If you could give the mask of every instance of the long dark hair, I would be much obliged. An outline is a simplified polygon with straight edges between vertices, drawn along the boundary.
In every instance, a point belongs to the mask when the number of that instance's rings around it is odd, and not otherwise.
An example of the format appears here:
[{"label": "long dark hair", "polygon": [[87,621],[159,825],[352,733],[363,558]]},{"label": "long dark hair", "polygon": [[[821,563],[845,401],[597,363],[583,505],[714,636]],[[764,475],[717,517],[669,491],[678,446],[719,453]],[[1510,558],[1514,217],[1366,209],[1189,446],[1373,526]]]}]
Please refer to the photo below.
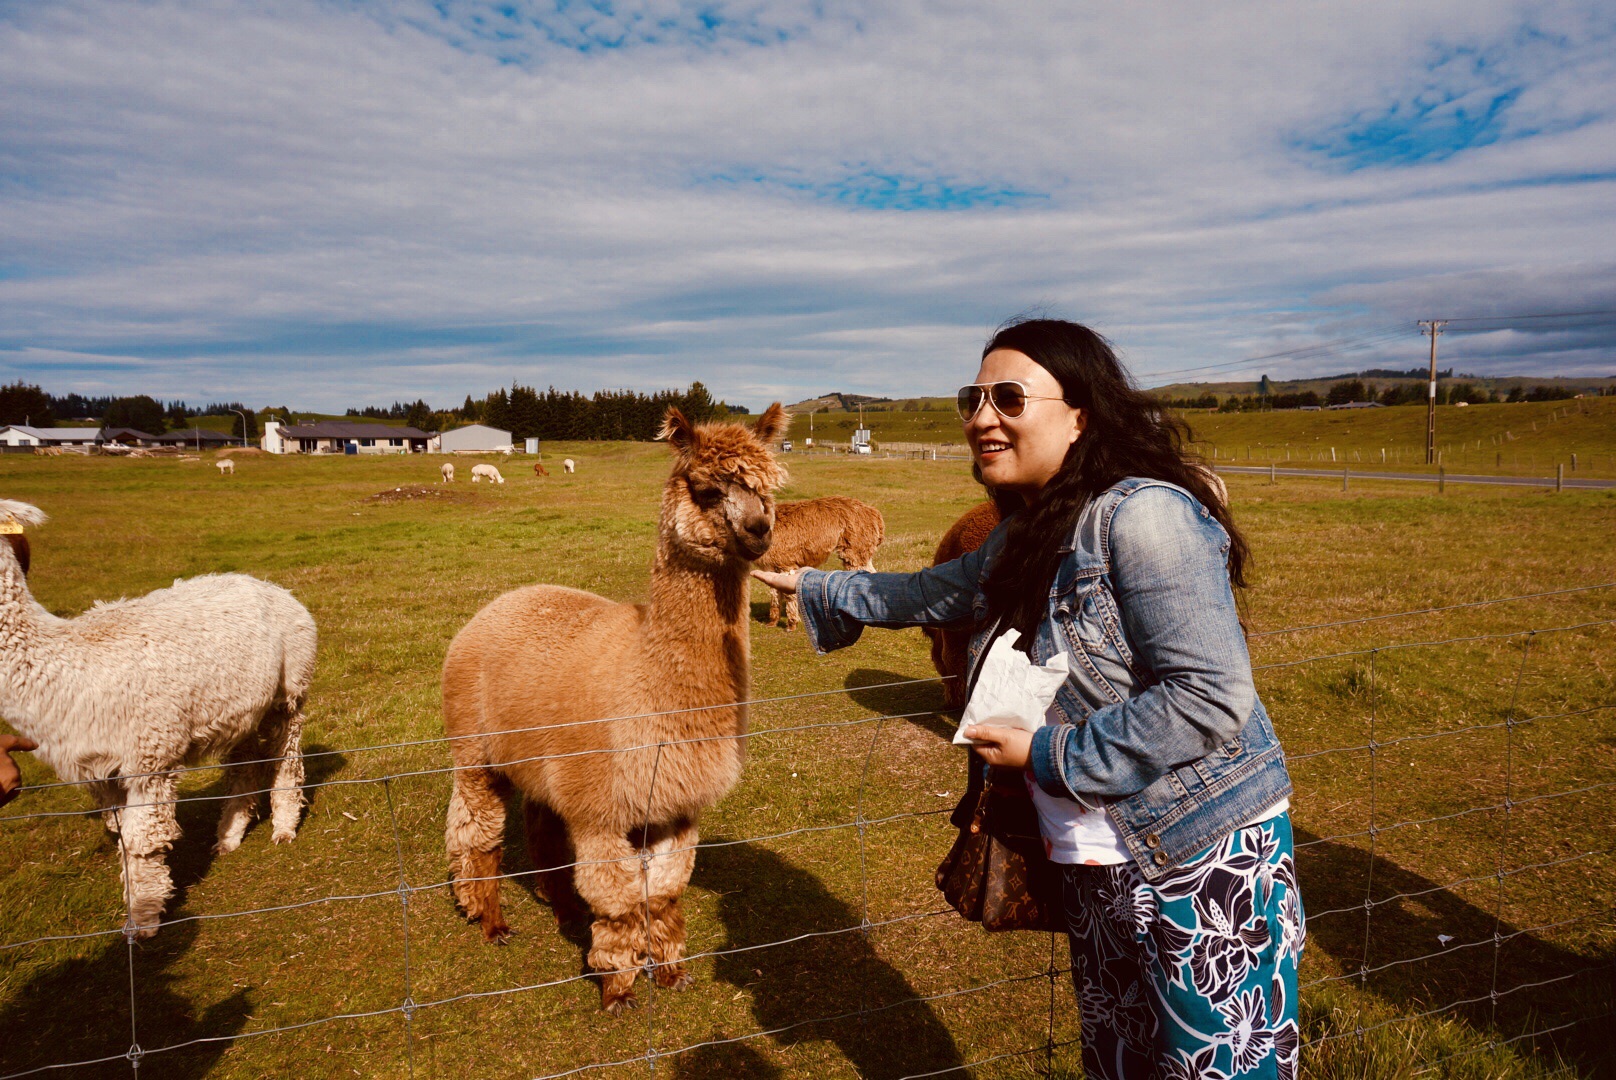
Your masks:
[{"label": "long dark hair", "polygon": [[1018,629],[1027,648],[1047,609],[1048,595],[1061,559],[1061,548],[1072,535],[1086,502],[1126,477],[1143,477],[1170,482],[1192,493],[1222,525],[1232,540],[1227,560],[1231,585],[1243,589],[1250,551],[1210,473],[1190,449],[1191,431],[1184,421],[1167,413],[1156,399],[1133,387],[1107,340],[1083,325],[1064,321],[1038,318],[1013,321],[998,328],[983,350],[983,357],[1000,348],[1021,352],[1045,369],[1060,383],[1066,404],[1084,410],[1087,426],[1068,450],[1058,472],[1028,506],[1015,493],[991,492],[1003,515],[1014,515],[1003,548],[984,584],[989,619],[1001,618],[1003,627]]}]

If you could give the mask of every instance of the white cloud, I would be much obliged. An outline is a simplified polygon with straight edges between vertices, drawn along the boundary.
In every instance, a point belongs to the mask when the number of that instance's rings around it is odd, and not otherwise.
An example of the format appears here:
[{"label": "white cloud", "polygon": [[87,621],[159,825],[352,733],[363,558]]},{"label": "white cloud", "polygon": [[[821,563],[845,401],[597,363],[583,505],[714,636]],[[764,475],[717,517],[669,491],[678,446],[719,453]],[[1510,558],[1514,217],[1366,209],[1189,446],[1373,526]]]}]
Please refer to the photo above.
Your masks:
[{"label": "white cloud", "polygon": [[[1108,332],[1142,374],[1239,359],[1424,316],[1615,307],[1616,275],[1604,239],[1616,169],[1613,21],[1595,4],[1552,9],[1508,3],[1169,6],[1033,4],[1009,13],[976,5],[717,4],[517,5],[396,3],[64,2],[0,13],[0,377],[27,376],[52,388],[227,396],[325,408],[420,395],[444,405],[512,379],[567,387],[664,386],[696,379],[749,404],[838,388],[892,394],[947,391],[1000,317],[1041,302]],[[1531,333],[1479,363],[1616,371],[1612,333],[1596,326],[1554,339]],[[1313,371],[1418,357],[1412,326],[1407,342],[1313,364]],[[1510,97],[1492,121],[1471,122],[1502,94]],[[1454,338],[1455,364],[1483,342]]]}]

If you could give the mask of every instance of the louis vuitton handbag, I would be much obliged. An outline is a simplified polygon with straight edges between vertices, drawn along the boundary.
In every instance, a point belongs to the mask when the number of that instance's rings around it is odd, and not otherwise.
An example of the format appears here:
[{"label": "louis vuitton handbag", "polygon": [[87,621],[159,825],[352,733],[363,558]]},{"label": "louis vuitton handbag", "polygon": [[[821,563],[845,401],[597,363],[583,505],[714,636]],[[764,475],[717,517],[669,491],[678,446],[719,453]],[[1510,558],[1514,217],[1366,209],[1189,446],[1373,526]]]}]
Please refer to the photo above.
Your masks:
[{"label": "louis vuitton handbag", "polygon": [[[954,811],[953,822],[961,829],[958,837],[934,877],[946,900],[966,919],[980,922],[987,931],[1023,930],[1064,931],[1058,910],[1056,874],[1045,853],[1035,807],[1025,788],[1021,770],[989,766],[987,779],[966,793]],[[980,778],[982,767],[972,751],[972,774]]]},{"label": "louis vuitton handbag", "polygon": [[[981,922],[988,932],[1011,930],[1060,931],[1065,929],[1059,914],[1058,881],[1046,855],[1036,810],[1019,769],[984,766],[976,751],[971,750],[967,789],[950,818],[961,833],[936,871],[935,882],[947,901],[967,920]],[[981,668],[978,664],[966,696],[968,700]]]}]

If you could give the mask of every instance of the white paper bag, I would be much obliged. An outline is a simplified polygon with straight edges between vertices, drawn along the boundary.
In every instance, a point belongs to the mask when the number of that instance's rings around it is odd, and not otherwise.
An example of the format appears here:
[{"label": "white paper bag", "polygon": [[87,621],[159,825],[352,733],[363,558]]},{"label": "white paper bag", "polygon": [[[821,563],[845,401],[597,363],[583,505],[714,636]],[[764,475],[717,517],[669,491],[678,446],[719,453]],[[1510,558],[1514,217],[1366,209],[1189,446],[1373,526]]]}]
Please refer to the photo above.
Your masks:
[{"label": "white paper bag", "polygon": [[1012,629],[1000,636],[980,661],[980,669],[959,726],[952,741],[956,745],[975,745],[975,741],[964,737],[964,728],[974,725],[995,725],[1035,731],[1044,724],[1046,712],[1069,673],[1069,657],[1063,652],[1044,665],[1034,665],[1026,654],[1015,648],[1020,633]]}]

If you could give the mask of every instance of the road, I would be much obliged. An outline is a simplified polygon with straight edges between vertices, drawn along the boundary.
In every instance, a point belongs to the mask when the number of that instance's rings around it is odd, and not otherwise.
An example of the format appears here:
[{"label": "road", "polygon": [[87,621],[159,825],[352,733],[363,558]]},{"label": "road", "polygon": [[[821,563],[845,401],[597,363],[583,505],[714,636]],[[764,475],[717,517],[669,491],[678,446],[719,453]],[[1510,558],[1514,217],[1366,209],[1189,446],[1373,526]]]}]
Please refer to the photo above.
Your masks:
[{"label": "road", "polygon": [[[1342,469],[1274,469],[1275,476],[1340,479],[1346,470],[1352,479],[1408,481],[1437,483],[1439,478],[1436,474],[1365,471],[1346,467]],[[1447,473],[1442,479],[1447,483],[1468,483],[1519,486],[1555,487],[1554,477],[1542,478],[1491,475]],[[1616,489],[1616,480],[1600,479],[1585,479],[1566,477],[1563,481],[1563,487],[1569,489]],[[1269,467],[1218,465],[1213,466],[1218,472],[1267,476],[1270,472]]]}]

